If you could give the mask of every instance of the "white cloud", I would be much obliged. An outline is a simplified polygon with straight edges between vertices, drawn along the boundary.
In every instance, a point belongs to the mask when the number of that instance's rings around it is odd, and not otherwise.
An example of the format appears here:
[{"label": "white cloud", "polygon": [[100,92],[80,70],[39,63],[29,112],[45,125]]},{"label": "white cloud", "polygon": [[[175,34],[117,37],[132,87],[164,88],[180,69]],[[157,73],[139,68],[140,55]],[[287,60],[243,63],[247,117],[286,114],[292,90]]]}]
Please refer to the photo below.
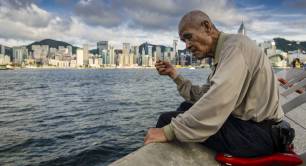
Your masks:
[{"label": "white cloud", "polygon": [[37,6],[38,5],[32,3],[28,5],[23,8],[13,8],[10,6],[0,6],[0,18],[3,19],[14,20],[14,22],[18,22],[29,26],[38,27],[44,27],[48,26],[49,23],[52,18],[52,15],[47,12],[48,11],[43,10]]},{"label": "white cloud", "polygon": [[[128,42],[137,45],[147,41],[156,44],[172,45],[173,39],[178,39],[177,30],[178,21],[186,12],[197,9],[205,11],[212,19],[219,29],[225,32],[236,33],[243,17],[247,30],[247,34],[253,39],[260,41],[270,39],[274,37],[285,37],[289,39],[300,40],[305,39],[304,31],[306,23],[305,15],[298,13],[283,13],[270,10],[262,10],[266,7],[262,5],[253,7],[241,8],[237,8],[231,1],[223,0],[195,0],[191,1],[179,0],[170,0],[166,1],[158,0],[149,2],[140,0],[122,1],[117,0],[111,1],[113,4],[103,3],[107,1],[84,0],[75,5],[84,5],[78,10],[74,10],[79,14],[62,16],[50,12],[41,8],[29,0],[25,4],[19,3],[24,1],[14,0],[15,4],[0,4],[0,36],[0,40],[1,44],[13,46],[17,44],[28,44],[33,41],[41,40],[47,38],[65,41],[75,45],[81,46],[86,43],[95,47],[98,40],[109,40],[116,48],[121,48],[123,42]],[[100,5],[104,5],[104,12],[100,12]],[[179,43],[179,47],[183,48],[183,43]],[[114,8],[112,6],[121,5]],[[117,19],[112,19],[114,15]]]}]

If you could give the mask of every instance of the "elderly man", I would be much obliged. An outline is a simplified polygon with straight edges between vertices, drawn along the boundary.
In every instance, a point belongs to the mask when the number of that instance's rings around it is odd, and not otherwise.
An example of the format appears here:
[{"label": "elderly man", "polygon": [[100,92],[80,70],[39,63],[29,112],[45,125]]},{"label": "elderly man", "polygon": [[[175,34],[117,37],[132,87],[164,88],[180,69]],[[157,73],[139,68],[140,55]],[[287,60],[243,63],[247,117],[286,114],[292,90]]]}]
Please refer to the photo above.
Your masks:
[{"label": "elderly man", "polygon": [[191,11],[182,18],[179,24],[179,35],[182,41],[186,43],[186,48],[190,50],[193,56],[200,60],[207,57],[213,57],[213,70],[207,80],[207,84],[201,86],[195,86],[188,80],[182,77],[171,64],[165,61],[158,61],[155,66],[160,75],[168,75],[174,80],[181,95],[188,103],[183,104],[179,111],[163,113],[159,118],[156,128],[150,128],[143,143],[148,144],[154,142],[167,142],[175,140],[186,142],[199,142],[212,149],[218,152],[222,152],[237,156],[242,156],[246,157],[266,155],[270,154],[278,150],[277,141],[275,143],[271,130],[272,126],[282,121],[284,115],[279,100],[279,95],[277,81],[269,62],[264,53],[257,47],[255,42],[244,36],[236,34],[227,34],[219,31],[213,24],[208,16],[201,11]]}]

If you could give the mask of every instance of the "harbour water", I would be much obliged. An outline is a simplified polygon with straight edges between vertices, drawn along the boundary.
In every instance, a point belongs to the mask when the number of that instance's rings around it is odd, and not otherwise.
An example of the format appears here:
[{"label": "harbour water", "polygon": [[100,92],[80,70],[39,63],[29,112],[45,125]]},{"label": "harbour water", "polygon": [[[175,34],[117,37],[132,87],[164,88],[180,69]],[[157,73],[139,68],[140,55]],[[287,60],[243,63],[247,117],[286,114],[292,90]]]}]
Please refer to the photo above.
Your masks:
[{"label": "harbour water", "polygon": [[[159,76],[154,69],[127,69],[89,70],[33,69],[17,70],[0,71],[0,165],[18,166],[31,165],[70,165],[103,166],[143,146],[143,138],[148,128],[154,126],[158,117],[161,112],[172,111],[184,100],[179,96],[174,82],[167,77]],[[181,73],[196,84],[202,84],[209,73],[209,69],[199,69],[195,70],[179,69]]]}]

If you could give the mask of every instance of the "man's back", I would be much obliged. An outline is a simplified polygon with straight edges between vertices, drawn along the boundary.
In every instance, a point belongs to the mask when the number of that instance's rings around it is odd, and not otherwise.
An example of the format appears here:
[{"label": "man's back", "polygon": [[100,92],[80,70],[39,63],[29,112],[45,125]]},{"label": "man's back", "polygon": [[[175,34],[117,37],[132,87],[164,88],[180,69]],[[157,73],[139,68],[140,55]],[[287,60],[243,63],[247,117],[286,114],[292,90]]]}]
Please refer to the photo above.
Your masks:
[{"label": "man's back", "polygon": [[[235,60],[235,58],[243,58],[244,66],[232,66],[231,70],[234,78],[235,76],[235,69],[244,67],[247,72],[244,80],[241,80],[242,87],[237,101],[235,110],[232,113],[234,116],[243,120],[252,120],[258,122],[269,119],[276,121],[280,121],[283,117],[283,112],[279,103],[279,97],[277,81],[272,68],[266,55],[262,51],[261,49],[257,47],[255,42],[251,40],[246,36],[233,34],[225,35],[224,42],[220,52],[220,56],[219,63],[226,63],[227,59],[222,57],[229,56],[236,56],[230,60]],[[233,50],[233,52],[228,52],[229,50]]]}]

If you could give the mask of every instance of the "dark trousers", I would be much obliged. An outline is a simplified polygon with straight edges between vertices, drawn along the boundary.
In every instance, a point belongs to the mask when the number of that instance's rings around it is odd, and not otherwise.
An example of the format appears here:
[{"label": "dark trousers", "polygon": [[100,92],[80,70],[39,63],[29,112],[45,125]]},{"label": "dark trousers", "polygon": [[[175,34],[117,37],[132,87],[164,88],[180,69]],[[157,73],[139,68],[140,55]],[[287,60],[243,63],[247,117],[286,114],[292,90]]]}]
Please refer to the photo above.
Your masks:
[{"label": "dark trousers", "polygon": [[[229,117],[220,129],[216,134],[209,137],[205,142],[200,143],[211,149],[216,151],[216,152],[229,154],[233,156],[246,157],[252,157],[259,156],[268,155],[274,152],[276,148],[274,146],[271,134],[271,125],[267,123],[258,123],[251,121],[244,121],[239,119],[232,116]],[[183,112],[187,111],[192,105],[191,103],[183,102],[177,110],[178,111],[168,112],[161,114],[158,120],[156,127],[161,128],[166,125],[170,123],[172,118]]]}]

